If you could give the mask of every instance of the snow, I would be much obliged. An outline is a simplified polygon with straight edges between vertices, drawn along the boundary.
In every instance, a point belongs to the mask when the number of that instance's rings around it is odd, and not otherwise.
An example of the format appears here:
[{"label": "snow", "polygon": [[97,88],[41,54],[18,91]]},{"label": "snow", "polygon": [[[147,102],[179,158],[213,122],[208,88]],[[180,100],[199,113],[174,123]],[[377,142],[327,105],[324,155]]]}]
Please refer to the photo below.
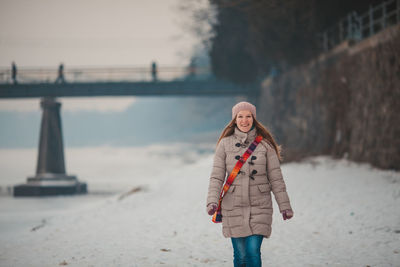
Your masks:
[{"label": "snow", "polygon": [[[4,193],[0,197],[0,266],[213,266],[232,266],[232,250],[230,239],[223,238],[220,224],[214,224],[204,210],[213,155],[209,153],[213,146],[200,150],[185,144],[135,148],[94,147],[66,149],[67,168],[80,179],[88,182],[90,194],[83,196],[43,198],[14,198]],[[400,173],[375,169],[368,165],[321,156],[308,159],[302,162],[283,164],[282,169],[294,212],[293,220],[283,221],[275,203],[272,237],[264,240],[261,251],[264,266],[400,266]],[[29,160],[17,167],[11,162],[21,154],[22,158],[34,155],[35,150],[0,150],[0,184],[9,183],[13,173],[31,175],[33,163]],[[20,176],[14,183],[22,182],[24,178]],[[136,188],[136,192],[126,194]]]}]

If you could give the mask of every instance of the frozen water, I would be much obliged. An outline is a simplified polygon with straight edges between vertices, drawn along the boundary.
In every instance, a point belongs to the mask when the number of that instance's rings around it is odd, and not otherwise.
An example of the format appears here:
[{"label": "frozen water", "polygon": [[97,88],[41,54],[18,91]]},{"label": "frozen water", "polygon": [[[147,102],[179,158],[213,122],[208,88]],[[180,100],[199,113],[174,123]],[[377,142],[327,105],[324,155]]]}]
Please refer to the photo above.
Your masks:
[{"label": "frozen water", "polygon": [[[0,183],[3,189],[0,198],[0,266],[57,266],[65,264],[69,266],[232,266],[232,251],[230,240],[223,237],[220,224],[213,224],[205,209],[209,175],[211,170],[213,145],[199,147],[185,143],[159,146],[117,148],[113,147],[71,148],[66,149],[67,170],[69,174],[76,174],[80,180],[88,182],[90,193],[86,196],[39,198],[13,198],[7,194],[5,189],[9,185],[24,182],[26,176],[33,174],[36,160],[36,151],[32,149],[20,149],[0,150]],[[334,160],[328,157],[314,157],[299,163],[282,164],[282,170],[295,214],[292,220],[283,221],[275,204],[272,237],[263,241],[262,256],[264,266],[400,266],[400,176],[398,172],[377,170],[365,164],[358,164],[343,160]],[[138,189],[134,193],[125,194],[134,188]]]}]

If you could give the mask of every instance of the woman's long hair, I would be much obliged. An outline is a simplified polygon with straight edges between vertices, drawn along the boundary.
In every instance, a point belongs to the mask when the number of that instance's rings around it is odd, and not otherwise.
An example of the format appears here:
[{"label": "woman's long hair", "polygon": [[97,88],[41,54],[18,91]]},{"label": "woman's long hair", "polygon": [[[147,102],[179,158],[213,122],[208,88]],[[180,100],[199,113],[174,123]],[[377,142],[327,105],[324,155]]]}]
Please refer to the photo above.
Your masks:
[{"label": "woman's long hair", "polygon": [[[261,123],[256,120],[253,115],[253,124],[256,129],[257,133],[258,134],[262,136],[263,136],[263,140],[264,140],[270,144],[275,150],[277,154],[279,160],[282,161],[281,150],[281,146],[277,144],[269,130]],[[218,145],[222,138],[233,135],[236,125],[236,118],[234,118],[223,130],[218,140],[217,145]]]}]

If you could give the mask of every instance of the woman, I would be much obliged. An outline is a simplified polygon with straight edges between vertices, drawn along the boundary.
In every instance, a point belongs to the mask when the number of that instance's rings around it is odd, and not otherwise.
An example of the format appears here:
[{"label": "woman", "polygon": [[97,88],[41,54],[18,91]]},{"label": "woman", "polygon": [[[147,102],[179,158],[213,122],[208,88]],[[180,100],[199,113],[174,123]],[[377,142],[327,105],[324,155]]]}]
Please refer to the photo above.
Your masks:
[{"label": "woman", "polygon": [[292,218],[293,213],[280,168],[280,148],[274,140],[270,132],[260,123],[256,119],[256,107],[248,102],[241,102],[232,107],[232,121],[225,127],[218,141],[209,185],[207,201],[207,211],[209,215],[213,215],[217,209],[219,197],[227,173],[229,175],[237,162],[257,136],[261,134],[263,138],[254,151],[242,167],[239,173],[223,198],[221,206],[222,214],[222,224],[223,236],[231,238],[234,254],[234,266],[261,266],[261,259],[260,248],[264,237],[269,238],[271,234],[272,214],[272,206],[271,191],[273,192],[284,220]]}]

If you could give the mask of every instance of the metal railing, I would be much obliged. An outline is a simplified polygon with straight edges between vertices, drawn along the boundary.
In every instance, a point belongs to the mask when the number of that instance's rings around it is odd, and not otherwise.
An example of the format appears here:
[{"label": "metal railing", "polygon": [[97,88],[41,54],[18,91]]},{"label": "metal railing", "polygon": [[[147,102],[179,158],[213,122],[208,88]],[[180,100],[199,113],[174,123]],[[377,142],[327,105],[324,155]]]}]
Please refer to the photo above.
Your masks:
[{"label": "metal railing", "polygon": [[351,40],[356,42],[371,36],[384,29],[395,24],[400,23],[400,0],[389,0],[375,6],[370,6],[368,11],[363,14],[359,15],[355,12],[351,12],[345,17],[339,20],[337,24],[323,32],[319,37],[322,40],[320,42],[324,51],[328,51],[340,43],[346,40]]},{"label": "metal railing", "polygon": [[[91,82],[121,82],[166,81],[192,79],[206,79],[210,74],[209,67],[185,67],[161,66],[156,69],[155,74],[150,67],[66,67],[63,71],[63,81],[60,81],[57,67],[51,68],[42,68],[38,67],[34,68],[20,67],[17,68],[16,80],[18,84],[47,83],[65,82],[68,83]],[[14,83],[12,76],[12,68],[4,68],[0,68],[0,84],[7,84]]]}]

